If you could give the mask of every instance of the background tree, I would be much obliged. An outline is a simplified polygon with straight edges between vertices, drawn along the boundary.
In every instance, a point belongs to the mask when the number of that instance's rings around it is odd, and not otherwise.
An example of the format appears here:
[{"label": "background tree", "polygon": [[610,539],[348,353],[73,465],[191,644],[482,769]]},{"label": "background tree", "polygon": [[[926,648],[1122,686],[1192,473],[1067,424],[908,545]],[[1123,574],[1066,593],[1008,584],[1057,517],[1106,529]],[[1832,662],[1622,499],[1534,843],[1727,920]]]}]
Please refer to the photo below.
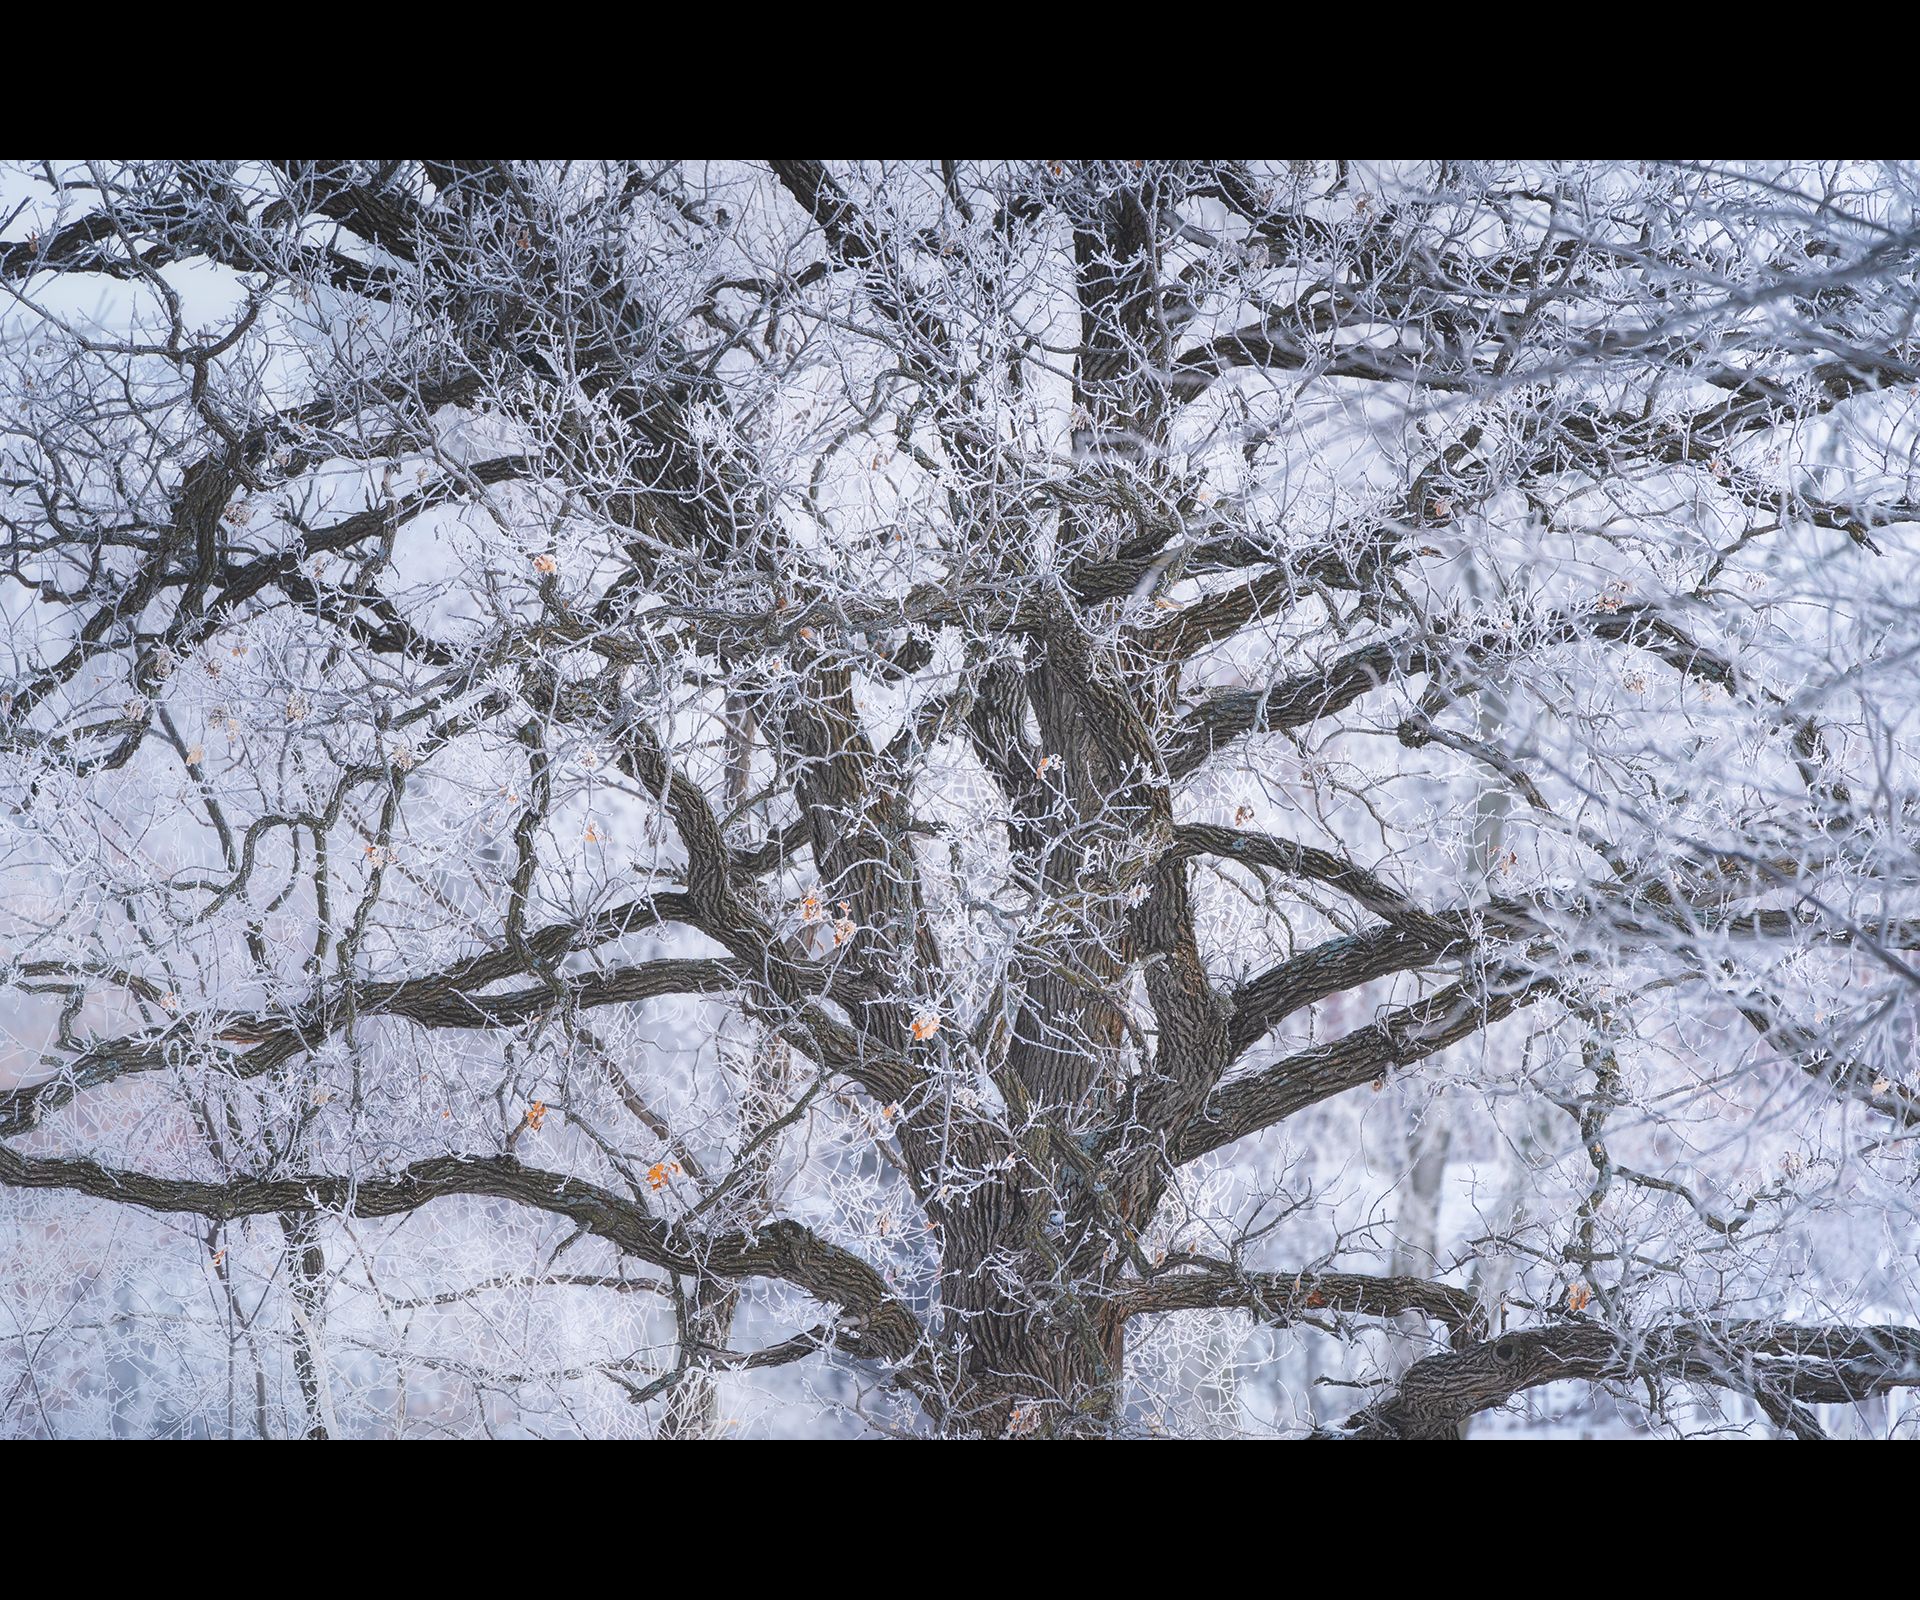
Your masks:
[{"label": "background tree", "polygon": [[1538,1417],[1668,1432],[1898,1427],[1886,1397],[1915,1382],[1916,901],[1915,172],[1901,165],[1118,162],[132,163],[16,166],[0,190],[0,510],[6,534],[0,657],[0,1426],[12,1434],[867,1431],[1006,1437],[1257,1431],[1414,1438]]}]

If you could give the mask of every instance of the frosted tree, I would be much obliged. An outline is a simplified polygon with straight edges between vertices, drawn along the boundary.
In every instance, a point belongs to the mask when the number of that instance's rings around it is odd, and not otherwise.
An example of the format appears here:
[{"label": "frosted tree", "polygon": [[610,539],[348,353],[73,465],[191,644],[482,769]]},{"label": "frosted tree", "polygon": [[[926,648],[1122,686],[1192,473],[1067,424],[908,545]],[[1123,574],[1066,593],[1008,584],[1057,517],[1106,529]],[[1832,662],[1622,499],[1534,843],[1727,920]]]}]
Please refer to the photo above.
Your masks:
[{"label": "frosted tree", "polygon": [[1920,1382],[1915,1213],[1920,910],[1915,169],[1851,164],[1119,162],[17,163],[0,193],[0,1433],[403,1433],[1455,1436],[1520,1418],[1661,1433],[1901,1431],[1900,1391]]}]

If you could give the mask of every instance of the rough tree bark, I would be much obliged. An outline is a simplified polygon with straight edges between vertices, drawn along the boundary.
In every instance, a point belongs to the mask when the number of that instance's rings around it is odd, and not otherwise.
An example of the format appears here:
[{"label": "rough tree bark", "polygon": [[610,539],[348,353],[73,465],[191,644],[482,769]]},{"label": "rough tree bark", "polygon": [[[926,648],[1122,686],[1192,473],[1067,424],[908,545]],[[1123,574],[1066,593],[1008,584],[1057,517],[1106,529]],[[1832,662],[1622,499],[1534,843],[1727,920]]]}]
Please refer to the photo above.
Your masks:
[{"label": "rough tree bark", "polygon": [[[1439,1438],[1547,1383],[1597,1384],[1681,1431],[1729,1396],[1787,1436],[1817,1435],[1813,1406],[1873,1399],[1920,1381],[1904,1277],[1806,1321],[1795,1251],[1856,1286],[1843,1220],[1862,1207],[1905,1229],[1920,1096],[1903,1043],[1920,999],[1912,606],[1915,175],[1794,165],[782,162],[171,162],[23,169],[0,246],[5,368],[0,977],[14,1049],[0,1069],[0,1189],[27,1239],[55,1195],[218,1239],[221,1303],[281,1309],[291,1431],[321,1438],[375,1426],[336,1370],[434,1374],[485,1424],[527,1392],[600,1395],[660,1438],[721,1434],[723,1383],[807,1362],[852,1374],[848,1424],[957,1436],[1091,1438],[1147,1431],[1141,1360],[1191,1326],[1317,1332],[1354,1353],[1418,1333],[1431,1353],[1339,1374],[1367,1391],[1326,1437]],[[1512,1174],[1490,1224],[1442,1250],[1441,1201],[1469,1158]],[[1445,1115],[1390,1135],[1410,1169],[1366,1190],[1354,1152],[1437,1087]],[[16,1394],[38,1392],[54,1332],[23,1311]],[[61,308],[105,286],[121,297],[113,326]],[[23,1245],[9,1306],[44,1295]],[[278,1219],[271,1267],[239,1223]]]}]

